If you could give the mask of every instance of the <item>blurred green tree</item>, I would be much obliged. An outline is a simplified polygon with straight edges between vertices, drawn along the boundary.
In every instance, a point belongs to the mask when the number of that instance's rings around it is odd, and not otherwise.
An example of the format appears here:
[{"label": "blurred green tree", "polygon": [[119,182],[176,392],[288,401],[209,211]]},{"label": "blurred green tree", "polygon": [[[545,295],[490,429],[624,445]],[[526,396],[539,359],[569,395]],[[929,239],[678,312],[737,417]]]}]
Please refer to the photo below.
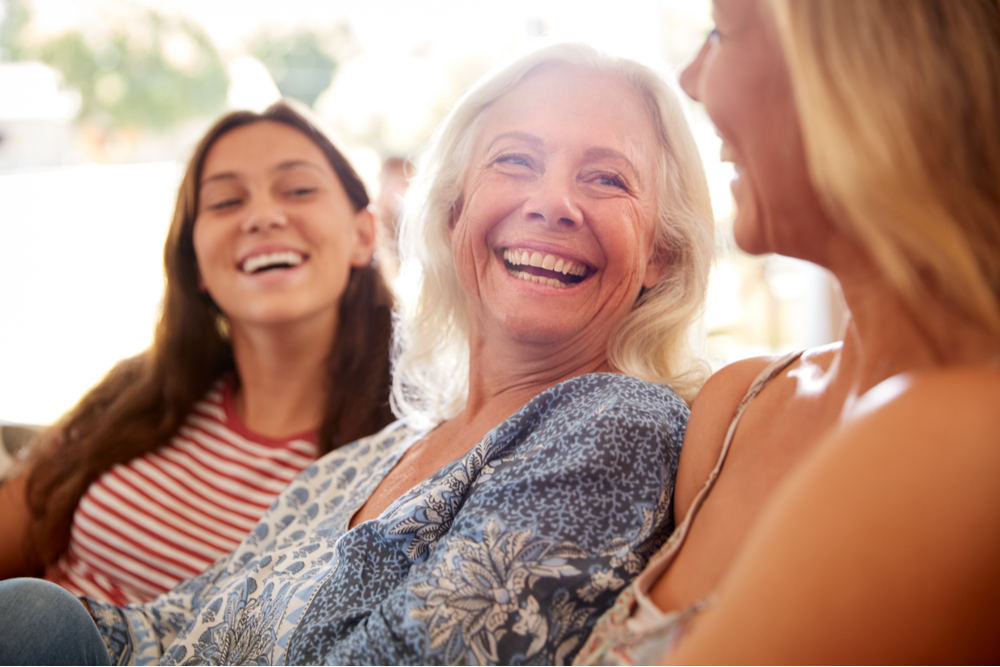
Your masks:
[{"label": "blurred green tree", "polygon": [[129,22],[105,32],[100,42],[96,44],[79,31],[72,31],[25,50],[25,54],[47,63],[62,73],[67,85],[79,90],[82,96],[79,118],[106,121],[112,126],[163,130],[191,118],[218,113],[223,108],[228,88],[228,76],[216,49],[203,30],[186,20],[165,17],[154,11],[144,9],[129,17]]},{"label": "blurred green tree", "polygon": [[267,67],[279,90],[283,96],[295,98],[312,107],[318,96],[330,85],[337,66],[337,61],[321,45],[319,36],[315,33],[303,30],[281,35],[266,34],[258,36],[250,46],[250,52]]},{"label": "blurred green tree", "polygon": [[21,41],[21,32],[30,19],[30,13],[26,0],[0,0],[0,61],[15,61],[21,59],[23,48]]}]

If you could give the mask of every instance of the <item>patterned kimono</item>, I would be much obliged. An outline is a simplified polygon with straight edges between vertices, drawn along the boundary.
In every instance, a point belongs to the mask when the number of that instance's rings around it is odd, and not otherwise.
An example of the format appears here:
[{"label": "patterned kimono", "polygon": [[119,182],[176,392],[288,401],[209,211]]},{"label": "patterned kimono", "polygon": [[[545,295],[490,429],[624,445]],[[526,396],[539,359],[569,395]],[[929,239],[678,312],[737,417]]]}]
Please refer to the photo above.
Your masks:
[{"label": "patterned kimono", "polygon": [[134,664],[459,663],[494,664],[560,664],[570,662],[598,618],[671,532],[673,482],[689,410],[671,388],[612,373],[576,377],[541,393],[462,456],[404,494],[379,517],[348,530],[348,522],[409,447],[428,434],[401,421],[372,436],[332,452],[307,469],[280,496],[238,548],[201,574],[149,603],[122,607],[88,601],[114,660]]}]

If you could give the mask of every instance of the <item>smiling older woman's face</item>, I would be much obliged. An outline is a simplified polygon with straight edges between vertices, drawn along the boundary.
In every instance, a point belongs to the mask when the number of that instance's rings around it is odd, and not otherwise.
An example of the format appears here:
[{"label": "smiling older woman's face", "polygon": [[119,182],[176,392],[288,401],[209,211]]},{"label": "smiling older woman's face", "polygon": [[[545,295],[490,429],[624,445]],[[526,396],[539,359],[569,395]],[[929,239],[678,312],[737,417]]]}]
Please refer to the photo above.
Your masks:
[{"label": "smiling older woman's face", "polygon": [[[629,312],[643,286],[654,286],[665,268],[654,256],[654,221],[656,216],[659,144],[655,127],[643,99],[631,86],[610,75],[563,65],[549,65],[530,75],[485,112],[479,136],[464,181],[451,236],[458,273],[469,298],[472,334],[505,336],[523,343],[565,343],[589,346],[602,355],[612,328]],[[581,355],[588,351],[575,345]]]}]

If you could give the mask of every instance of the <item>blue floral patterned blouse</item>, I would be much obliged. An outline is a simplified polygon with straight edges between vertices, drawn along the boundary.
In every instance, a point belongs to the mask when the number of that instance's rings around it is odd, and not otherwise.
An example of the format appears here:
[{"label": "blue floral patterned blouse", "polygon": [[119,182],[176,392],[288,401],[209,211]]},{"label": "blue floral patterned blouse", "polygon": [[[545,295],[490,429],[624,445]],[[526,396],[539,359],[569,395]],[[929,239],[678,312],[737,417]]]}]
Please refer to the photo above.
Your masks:
[{"label": "blue floral patterned blouse", "polygon": [[427,434],[402,422],[322,457],[286,489],[239,547],[200,575],[149,603],[124,607],[87,601],[115,661],[139,664],[451,663],[558,664],[570,662],[600,615],[641,569],[671,531],[673,482],[689,410],[671,388],[612,373],[576,377],[541,393],[461,457],[403,495],[379,517],[348,531],[348,522],[407,449]]}]

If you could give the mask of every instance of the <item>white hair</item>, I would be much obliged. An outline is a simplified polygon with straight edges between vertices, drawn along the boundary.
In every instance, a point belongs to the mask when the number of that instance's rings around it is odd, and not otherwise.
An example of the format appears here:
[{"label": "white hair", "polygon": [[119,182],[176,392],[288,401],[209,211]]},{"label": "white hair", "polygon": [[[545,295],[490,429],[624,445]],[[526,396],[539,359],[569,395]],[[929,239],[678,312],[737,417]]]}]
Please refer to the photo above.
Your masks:
[{"label": "white hair", "polygon": [[449,226],[485,111],[532,72],[555,63],[615,76],[635,89],[643,99],[658,131],[660,149],[655,250],[667,257],[669,267],[662,279],[644,293],[611,335],[608,345],[608,361],[614,369],[649,381],[669,383],[689,402],[707,376],[707,365],[691,353],[687,331],[703,307],[714,242],[714,222],[704,169],[677,94],[656,72],[638,62],[611,56],[584,44],[557,44],[540,48],[500,66],[485,75],[458,102],[434,133],[409,193],[400,232],[400,254],[404,261],[418,261],[423,275],[416,299],[403,307],[396,321],[392,400],[397,414],[434,422],[453,417],[463,409],[468,393],[469,355],[469,327],[466,297],[458,276],[449,237]]}]

